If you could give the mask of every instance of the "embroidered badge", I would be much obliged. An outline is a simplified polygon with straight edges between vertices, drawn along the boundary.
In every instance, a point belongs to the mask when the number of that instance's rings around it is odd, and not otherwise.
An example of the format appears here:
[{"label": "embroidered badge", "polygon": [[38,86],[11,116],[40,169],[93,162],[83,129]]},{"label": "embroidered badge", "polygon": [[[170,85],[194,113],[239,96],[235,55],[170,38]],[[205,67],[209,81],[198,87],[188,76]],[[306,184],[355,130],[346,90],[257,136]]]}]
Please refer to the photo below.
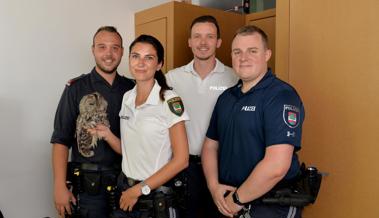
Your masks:
[{"label": "embroidered badge", "polygon": [[184,113],[184,106],[182,101],[180,97],[175,97],[173,98],[172,98],[167,101],[170,111],[174,113],[175,115],[180,116]]},{"label": "embroidered badge", "polygon": [[292,105],[284,105],[283,112],[283,119],[286,125],[290,127],[291,128],[295,128],[298,126],[300,118],[300,110],[296,107]]}]

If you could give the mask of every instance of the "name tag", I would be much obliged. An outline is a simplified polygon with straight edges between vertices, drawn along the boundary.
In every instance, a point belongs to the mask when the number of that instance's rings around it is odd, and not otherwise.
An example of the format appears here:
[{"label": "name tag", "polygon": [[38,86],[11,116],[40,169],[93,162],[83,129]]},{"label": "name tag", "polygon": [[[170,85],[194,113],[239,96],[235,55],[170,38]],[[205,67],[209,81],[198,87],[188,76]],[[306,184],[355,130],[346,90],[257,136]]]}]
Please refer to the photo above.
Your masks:
[{"label": "name tag", "polygon": [[243,106],[241,109],[241,111],[255,111],[256,107],[257,106]]},{"label": "name tag", "polygon": [[209,90],[216,91],[224,91],[228,88],[225,86],[211,86],[210,85]]},{"label": "name tag", "polygon": [[120,118],[121,119],[129,120],[131,118],[125,115],[121,115]]}]

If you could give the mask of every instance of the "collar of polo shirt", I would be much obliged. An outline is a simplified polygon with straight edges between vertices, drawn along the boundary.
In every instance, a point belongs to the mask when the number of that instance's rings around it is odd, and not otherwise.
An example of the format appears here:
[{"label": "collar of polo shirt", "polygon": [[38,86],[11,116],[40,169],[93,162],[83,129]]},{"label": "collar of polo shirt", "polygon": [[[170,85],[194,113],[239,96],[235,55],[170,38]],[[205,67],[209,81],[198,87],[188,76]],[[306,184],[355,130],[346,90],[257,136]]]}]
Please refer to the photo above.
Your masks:
[{"label": "collar of polo shirt", "polygon": [[[143,105],[147,105],[145,104],[152,105],[158,105],[160,101],[159,93],[161,88],[161,87],[158,83],[156,79],[153,87],[146,101]],[[133,97],[128,99],[128,101],[123,104],[129,105],[131,105],[135,106],[135,100],[137,93],[137,86],[133,86],[135,87],[131,90],[131,94]]]},{"label": "collar of polo shirt", "polygon": [[[225,71],[225,65],[216,58],[216,65],[214,69],[210,72],[210,74],[214,73],[223,72]],[[196,75],[197,75],[197,74],[194,68],[194,60],[192,60],[189,64],[185,65],[185,68],[184,68],[186,72],[192,73]]]}]

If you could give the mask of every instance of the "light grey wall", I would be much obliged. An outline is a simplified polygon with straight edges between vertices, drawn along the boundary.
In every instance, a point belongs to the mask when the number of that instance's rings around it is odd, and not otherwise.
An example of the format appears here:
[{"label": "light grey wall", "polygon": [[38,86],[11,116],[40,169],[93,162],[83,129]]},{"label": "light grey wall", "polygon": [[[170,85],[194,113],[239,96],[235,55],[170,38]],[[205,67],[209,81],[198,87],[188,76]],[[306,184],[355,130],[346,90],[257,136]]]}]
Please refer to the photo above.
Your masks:
[{"label": "light grey wall", "polygon": [[[90,71],[94,64],[90,48],[92,36],[98,27],[104,25],[113,25],[117,27],[124,38],[124,46],[127,47],[134,37],[134,12],[141,10],[169,1],[170,0],[149,0],[143,1],[129,0],[0,0],[0,208],[6,218],[26,218],[57,217],[53,206],[52,189],[51,156],[51,146],[49,142],[53,126],[53,119],[57,104],[65,84],[68,79]],[[127,51],[119,68],[119,72],[123,73],[127,72]]]}]

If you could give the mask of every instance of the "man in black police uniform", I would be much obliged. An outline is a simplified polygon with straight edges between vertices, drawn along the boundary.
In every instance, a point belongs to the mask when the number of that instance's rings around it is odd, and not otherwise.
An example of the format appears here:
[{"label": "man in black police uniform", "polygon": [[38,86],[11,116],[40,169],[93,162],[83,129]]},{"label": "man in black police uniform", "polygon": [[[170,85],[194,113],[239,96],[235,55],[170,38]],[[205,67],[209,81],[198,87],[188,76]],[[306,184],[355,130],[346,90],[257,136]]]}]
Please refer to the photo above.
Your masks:
[{"label": "man in black police uniform", "polygon": [[238,30],[232,42],[232,57],[233,67],[240,79],[237,85],[225,91],[219,98],[214,109],[204,145],[202,154],[203,166],[209,188],[220,211],[225,215],[230,217],[240,212],[243,207],[250,208],[250,212],[245,212],[245,217],[264,218],[276,218],[281,217],[286,218],[301,217],[301,209],[293,206],[267,205],[260,202],[259,198],[268,192],[280,182],[290,181],[298,175],[300,167],[296,153],[300,148],[302,123],[304,118],[304,109],[300,98],[294,88],[277,78],[266,65],[272,52],[268,49],[267,36],[262,30],[254,26],[247,26]]},{"label": "man in black police uniform", "polygon": [[[101,101],[104,117],[95,112],[87,119],[92,119],[97,116],[108,121],[101,123],[109,126],[114,135],[120,137],[119,113],[121,105],[123,94],[134,86],[134,82],[117,74],[117,67],[119,66],[123,53],[122,38],[115,28],[111,26],[106,26],[98,29],[93,38],[92,52],[95,58],[96,66],[90,73],[71,80],[67,84],[61,98],[56,112],[54,124],[54,130],[51,139],[53,146],[54,195],[55,205],[59,215],[63,218],[65,213],[71,213],[70,201],[77,204],[80,201],[80,212],[83,217],[93,218],[97,217],[101,218],[108,217],[107,198],[103,185],[106,172],[118,174],[112,170],[119,168],[121,162],[120,149],[116,147],[112,148],[107,142],[109,140],[116,140],[112,138],[103,138],[96,141],[96,145],[91,141],[92,137],[85,131],[79,133],[77,124],[86,129],[87,121],[81,111],[94,106],[89,99],[96,101]],[[80,199],[76,199],[66,186],[68,156],[70,147],[72,150],[72,161],[79,163],[80,168],[85,175],[86,166],[92,173],[93,184],[94,189],[87,190],[85,186],[80,194]],[[89,179],[83,174],[81,178]],[[78,119],[81,114],[83,119]],[[90,120],[90,122],[95,122],[95,120]],[[85,105],[86,101],[89,105]]]}]

